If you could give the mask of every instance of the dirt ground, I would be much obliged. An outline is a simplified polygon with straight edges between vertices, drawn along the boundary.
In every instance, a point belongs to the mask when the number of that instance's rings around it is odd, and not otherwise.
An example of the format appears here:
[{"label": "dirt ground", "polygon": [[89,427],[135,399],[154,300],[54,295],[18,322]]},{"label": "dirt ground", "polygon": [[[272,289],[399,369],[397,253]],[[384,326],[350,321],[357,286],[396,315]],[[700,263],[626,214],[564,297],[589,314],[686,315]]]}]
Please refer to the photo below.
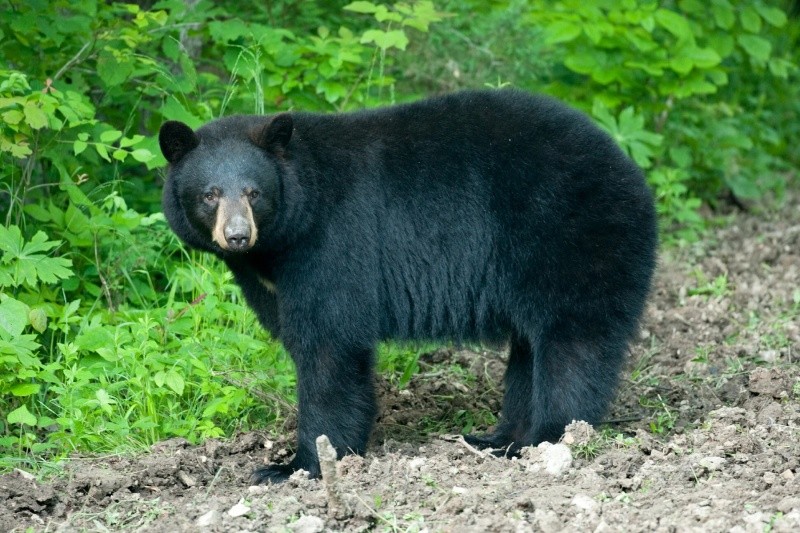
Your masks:
[{"label": "dirt ground", "polygon": [[640,340],[632,346],[630,364],[607,424],[595,430],[582,423],[571,425],[562,443],[527,449],[520,459],[496,458],[473,449],[455,437],[466,425],[482,431],[500,406],[504,353],[487,350],[441,349],[420,358],[421,371],[404,387],[380,377],[382,414],[367,457],[348,457],[338,463],[337,498],[330,496],[324,483],[297,475],[281,486],[249,486],[248,477],[255,464],[289,458],[293,430],[290,426],[280,438],[256,432],[195,447],[177,439],[155,445],[150,454],[131,457],[73,458],[61,473],[42,482],[20,470],[0,477],[0,531],[140,530],[145,531],[502,531],[800,531],[800,206],[791,200],[781,211],[772,213],[733,213],[726,224],[692,247],[664,252]]}]

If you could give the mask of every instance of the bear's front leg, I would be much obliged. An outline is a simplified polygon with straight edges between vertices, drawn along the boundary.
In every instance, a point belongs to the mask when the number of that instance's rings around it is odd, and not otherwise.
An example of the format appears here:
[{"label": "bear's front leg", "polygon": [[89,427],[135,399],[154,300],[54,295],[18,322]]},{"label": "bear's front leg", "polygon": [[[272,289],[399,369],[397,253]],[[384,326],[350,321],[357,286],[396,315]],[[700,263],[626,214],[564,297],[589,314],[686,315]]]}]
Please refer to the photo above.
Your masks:
[{"label": "bear's front leg", "polygon": [[323,434],[327,435],[336,450],[339,458],[350,453],[362,454],[365,450],[376,416],[373,369],[373,359],[374,349],[344,349],[327,344],[315,350],[288,348],[295,362],[297,373],[298,401],[298,445],[295,457],[286,465],[273,464],[255,469],[252,479],[257,483],[282,482],[299,469],[307,470],[312,478],[321,475],[316,449],[316,438]]}]

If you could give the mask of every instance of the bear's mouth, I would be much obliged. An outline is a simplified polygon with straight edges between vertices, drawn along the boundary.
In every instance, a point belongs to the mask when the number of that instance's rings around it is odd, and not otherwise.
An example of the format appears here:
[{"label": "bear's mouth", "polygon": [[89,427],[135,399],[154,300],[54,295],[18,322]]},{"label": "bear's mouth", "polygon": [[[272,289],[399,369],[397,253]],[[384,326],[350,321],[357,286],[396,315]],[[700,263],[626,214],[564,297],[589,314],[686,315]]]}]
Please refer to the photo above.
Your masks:
[{"label": "bear's mouth", "polygon": [[255,244],[258,234],[251,206],[246,195],[242,195],[237,199],[223,197],[219,199],[216,211],[215,223],[212,232],[212,240],[223,250],[233,252],[243,252],[252,248]]}]

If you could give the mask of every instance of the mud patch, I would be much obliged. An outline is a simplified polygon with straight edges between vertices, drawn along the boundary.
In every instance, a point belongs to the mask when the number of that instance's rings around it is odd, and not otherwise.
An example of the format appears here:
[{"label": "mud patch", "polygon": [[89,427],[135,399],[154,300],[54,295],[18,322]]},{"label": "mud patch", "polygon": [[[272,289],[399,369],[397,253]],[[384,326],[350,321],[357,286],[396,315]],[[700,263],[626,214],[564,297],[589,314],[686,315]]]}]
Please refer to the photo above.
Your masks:
[{"label": "mud patch", "polygon": [[800,210],[792,200],[782,212],[764,215],[738,214],[701,244],[663,254],[641,338],[632,348],[630,364],[607,424],[600,428],[572,425],[563,443],[528,449],[516,460],[499,459],[474,449],[452,434],[488,429],[500,407],[505,354],[502,350],[441,349],[420,357],[420,371],[403,388],[382,377],[378,385],[382,410],[368,456],[346,458],[338,463],[338,486],[348,509],[331,516],[324,484],[297,474],[282,486],[249,487],[248,478],[255,465],[290,458],[292,430],[277,439],[259,431],[194,447],[178,438],[155,445],[149,454],[132,457],[73,458],[60,473],[41,481],[20,470],[0,477],[0,531],[46,530],[239,531],[247,530],[448,531],[800,531],[800,240]]}]

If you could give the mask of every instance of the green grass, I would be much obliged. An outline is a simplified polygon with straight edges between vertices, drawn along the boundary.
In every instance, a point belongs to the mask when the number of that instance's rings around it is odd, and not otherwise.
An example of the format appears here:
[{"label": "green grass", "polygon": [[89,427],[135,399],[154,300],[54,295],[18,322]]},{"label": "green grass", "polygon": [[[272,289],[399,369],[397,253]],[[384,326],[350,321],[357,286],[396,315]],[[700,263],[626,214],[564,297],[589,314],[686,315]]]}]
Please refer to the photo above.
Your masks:
[{"label": "green grass", "polygon": [[[144,277],[131,270],[109,299],[122,302],[112,311],[98,304],[106,299],[106,294],[80,299],[63,294],[43,303],[19,288],[13,295],[33,309],[45,309],[45,328],[26,337],[17,336],[3,349],[15,358],[0,358],[0,388],[13,392],[0,398],[0,411],[15,414],[0,435],[0,469],[9,469],[23,462],[34,468],[42,459],[63,457],[73,451],[104,453],[143,449],[163,439],[179,436],[194,442],[229,435],[238,430],[267,426],[283,419],[294,400],[294,371],[288,354],[261,329],[224,265],[212,257],[181,250],[169,260],[151,263],[163,271],[152,270]],[[133,233],[130,248],[147,250],[148,242],[156,242],[151,232]],[[117,297],[138,283],[133,305]],[[154,285],[151,291],[141,280],[168,280],[162,289]],[[155,231],[168,232],[164,224]]]},{"label": "green grass", "polygon": [[619,449],[632,447],[639,444],[639,439],[627,436],[622,433],[609,428],[604,428],[586,442],[570,445],[575,456],[583,459],[590,460],[594,459],[606,451],[615,448]]}]

